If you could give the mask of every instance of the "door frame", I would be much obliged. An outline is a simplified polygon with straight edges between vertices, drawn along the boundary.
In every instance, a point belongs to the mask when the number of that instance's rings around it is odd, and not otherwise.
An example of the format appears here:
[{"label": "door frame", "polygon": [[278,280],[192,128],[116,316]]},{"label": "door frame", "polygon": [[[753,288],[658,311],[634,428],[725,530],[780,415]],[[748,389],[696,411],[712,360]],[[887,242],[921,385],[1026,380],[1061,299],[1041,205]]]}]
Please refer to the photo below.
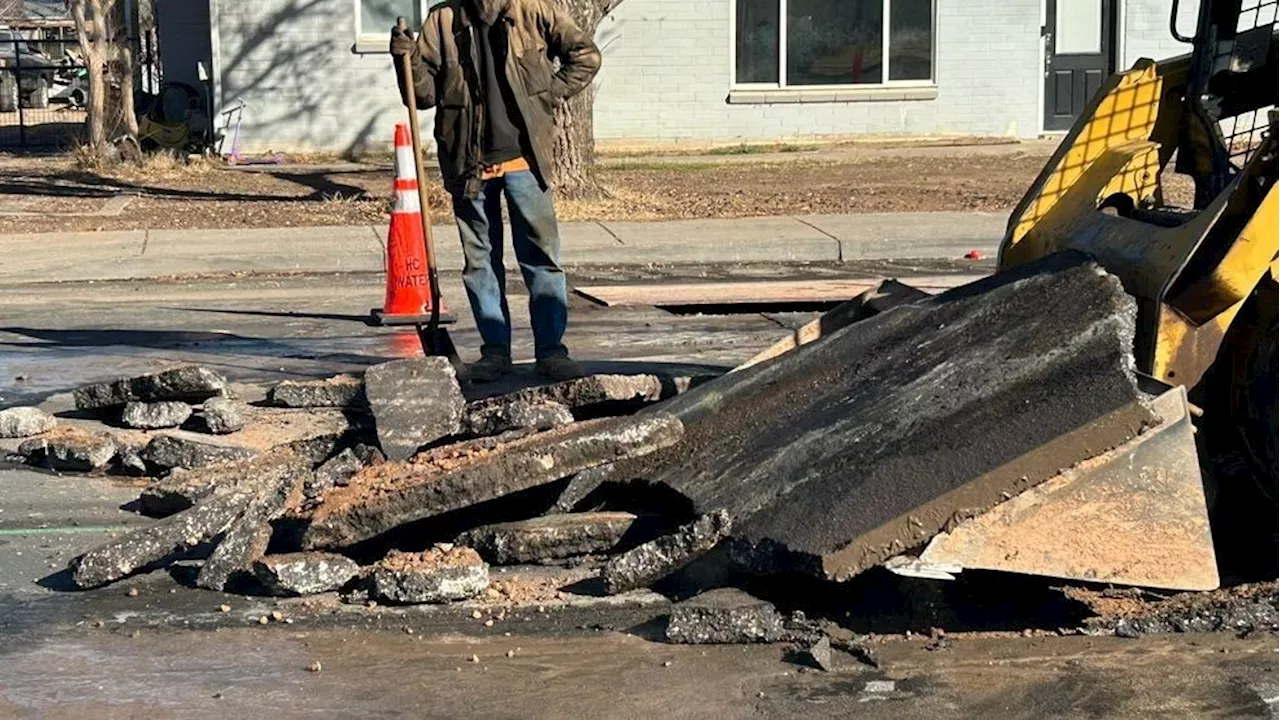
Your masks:
[{"label": "door frame", "polygon": [[[1038,137],[1056,137],[1064,135],[1069,131],[1045,130],[1045,119],[1046,87],[1045,76],[1047,56],[1043,30],[1047,24],[1047,0],[1041,0],[1039,4],[1039,13],[1038,40],[1039,52],[1037,60],[1037,117]],[[1113,0],[1115,17],[1114,29],[1115,67],[1113,72],[1117,72],[1128,67],[1125,38],[1126,32],[1126,21],[1128,0]]]}]

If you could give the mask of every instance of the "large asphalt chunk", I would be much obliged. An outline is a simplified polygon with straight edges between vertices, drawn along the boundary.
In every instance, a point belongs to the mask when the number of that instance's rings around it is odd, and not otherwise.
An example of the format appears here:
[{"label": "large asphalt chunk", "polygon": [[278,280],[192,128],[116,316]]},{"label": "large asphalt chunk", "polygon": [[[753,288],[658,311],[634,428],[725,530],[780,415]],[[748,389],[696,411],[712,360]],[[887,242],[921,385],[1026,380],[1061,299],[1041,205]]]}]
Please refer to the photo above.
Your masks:
[{"label": "large asphalt chunk", "polygon": [[197,578],[197,585],[212,590],[222,590],[239,575],[251,571],[254,562],[264,555],[272,534],[271,521],[279,517],[287,507],[300,502],[304,479],[310,475],[311,463],[308,459],[282,448],[271,453],[279,456],[274,463],[262,465],[260,475],[244,480],[255,487],[256,493],[241,515],[228,529],[201,569]]},{"label": "large asphalt chunk", "polygon": [[462,533],[454,542],[473,548],[488,562],[500,565],[533,563],[595,553],[608,552],[620,542],[637,520],[636,516],[625,512],[598,512],[594,513],[558,514],[524,520],[483,526]]},{"label": "large asphalt chunk", "polygon": [[642,544],[610,560],[600,572],[606,589],[611,595],[650,585],[680,569],[712,548],[728,535],[733,523],[725,511],[720,510],[703,516],[671,533]]},{"label": "large asphalt chunk", "polygon": [[423,446],[460,432],[465,402],[453,368],[446,357],[399,359],[372,367],[365,373],[365,393],[375,421],[379,442],[388,459],[395,461],[405,460]]},{"label": "large asphalt chunk", "polygon": [[359,565],[353,560],[341,555],[318,552],[305,552],[266,556],[254,562],[254,572],[262,584],[272,593],[282,595],[306,595],[336,590],[357,576],[360,571]]},{"label": "large asphalt chunk", "polygon": [[143,401],[150,402],[171,400],[195,402],[226,393],[227,381],[221,374],[207,368],[196,366],[184,366],[155,374],[83,386],[73,391],[77,409],[95,409],[122,406],[131,401]]},{"label": "large asphalt chunk", "polygon": [[520,405],[537,406],[552,403],[563,406],[577,413],[595,411],[612,407],[628,408],[638,404],[654,403],[675,392],[665,393],[663,380],[657,376],[644,374],[636,375],[599,374],[525,389],[476,401],[467,406],[468,415],[481,421],[489,417],[499,417],[508,412],[507,408]]},{"label": "large asphalt chunk", "polygon": [[121,418],[121,423],[130,428],[149,429],[169,428],[181,426],[192,414],[193,409],[189,404],[178,401],[161,401],[153,402],[131,401],[125,405]]},{"label": "large asphalt chunk", "polygon": [[112,437],[104,433],[93,433],[73,427],[63,427],[24,441],[18,448],[18,453],[24,456],[30,464],[61,470],[86,472],[104,467],[115,455],[119,446]]},{"label": "large asphalt chunk", "polygon": [[302,542],[306,548],[342,547],[380,535],[396,527],[558,480],[592,467],[628,457],[644,455],[675,444],[683,434],[680,422],[668,415],[658,413],[642,418],[610,418],[578,423],[502,443],[490,438],[437,448],[423,453],[406,463],[389,463],[371,467],[351,478],[349,485],[331,490],[315,513]]},{"label": "large asphalt chunk", "polygon": [[800,570],[831,579],[846,579],[932,537],[954,519],[979,512],[1078,463],[1124,443],[1158,421],[1137,386],[1132,355],[1136,306],[1118,281],[1077,253],[1067,253],[879,314],[774,359],[705,384],[663,407],[686,422],[685,440],[640,474],[684,495],[700,513],[726,509],[734,520],[734,537],[754,550],[743,554],[771,570]]},{"label": "large asphalt chunk", "polygon": [[716,588],[673,605],[665,634],[668,642],[686,644],[772,643],[782,641],[787,634],[782,617],[773,605],[736,588]]},{"label": "large asphalt chunk", "polygon": [[510,402],[500,403],[481,401],[468,405],[464,418],[464,430],[468,435],[479,436],[490,436],[514,430],[527,429],[545,430],[574,422],[574,417],[568,407],[556,402],[532,402],[520,400]]},{"label": "large asphalt chunk", "polygon": [[287,380],[281,382],[269,390],[267,399],[270,404],[282,407],[304,408],[309,407],[335,407],[339,408],[358,407],[364,403],[364,382],[359,376],[346,374],[323,379],[303,380]]},{"label": "large asphalt chunk", "polygon": [[372,571],[372,589],[374,596],[385,602],[403,604],[451,602],[471,598],[483,591],[490,585],[489,568],[473,549],[460,547],[446,548],[438,546],[421,553],[409,553],[393,551],[375,565]]},{"label": "large asphalt chunk", "polygon": [[53,430],[57,424],[57,419],[44,411],[34,407],[14,407],[0,411],[0,438],[21,438],[34,436]]},{"label": "large asphalt chunk", "polygon": [[154,516],[166,516],[187,509],[220,489],[227,489],[246,482],[257,483],[266,478],[276,477],[282,472],[281,465],[291,467],[301,457],[309,464],[314,461],[296,442],[277,447],[247,459],[218,462],[191,469],[175,469],[164,477],[152,482],[142,489],[138,499],[139,508],[146,514]]},{"label": "large asphalt chunk", "polygon": [[208,541],[224,531],[239,517],[256,494],[245,486],[238,486],[214,494],[192,508],[159,521],[145,528],[111,540],[73,559],[70,565],[73,581],[80,588],[96,587],[118,580],[139,570]]},{"label": "large asphalt chunk", "polygon": [[181,468],[186,469],[197,468],[217,463],[251,458],[260,451],[256,448],[212,440],[196,440],[184,434],[156,434],[141,452],[142,458],[151,465],[163,469]]}]

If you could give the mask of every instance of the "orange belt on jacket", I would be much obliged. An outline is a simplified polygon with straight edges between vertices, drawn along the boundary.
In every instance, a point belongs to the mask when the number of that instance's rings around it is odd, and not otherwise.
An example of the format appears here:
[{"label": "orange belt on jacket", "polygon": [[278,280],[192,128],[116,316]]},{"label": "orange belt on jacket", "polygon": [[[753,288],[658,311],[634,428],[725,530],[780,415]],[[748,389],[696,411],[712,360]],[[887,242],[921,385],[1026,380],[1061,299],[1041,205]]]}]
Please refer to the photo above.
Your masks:
[{"label": "orange belt on jacket", "polygon": [[530,168],[528,161],[522,157],[517,158],[494,165],[490,165],[482,167],[481,180],[488,180],[504,176],[508,172],[528,171]]}]

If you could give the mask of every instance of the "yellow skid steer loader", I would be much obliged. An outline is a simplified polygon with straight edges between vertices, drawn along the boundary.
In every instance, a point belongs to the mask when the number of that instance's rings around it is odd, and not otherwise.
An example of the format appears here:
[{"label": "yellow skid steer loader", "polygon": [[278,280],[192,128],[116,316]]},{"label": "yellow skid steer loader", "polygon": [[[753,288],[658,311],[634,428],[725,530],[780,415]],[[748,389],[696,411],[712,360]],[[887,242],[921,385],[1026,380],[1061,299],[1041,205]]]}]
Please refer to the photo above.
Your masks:
[{"label": "yellow skid steer loader", "polygon": [[[1192,45],[1191,54],[1156,62],[1144,59],[1104,82],[1010,217],[997,262],[1002,272],[1068,249],[1084,252],[1117,277],[1138,305],[1134,359],[1162,423],[1123,446],[1081,464],[935,536],[917,557],[897,556],[886,567],[905,575],[946,578],[968,568],[1179,590],[1218,588],[1221,568],[1234,573],[1230,557],[1243,551],[1275,560],[1277,457],[1277,172],[1277,3],[1273,0],[1203,0]],[[757,362],[921,294],[892,282],[815,322],[752,361]],[[1264,546],[1241,551],[1232,541],[1242,535],[1257,543],[1259,525]],[[1180,181],[1186,188],[1181,206],[1172,204],[1170,189]]]}]

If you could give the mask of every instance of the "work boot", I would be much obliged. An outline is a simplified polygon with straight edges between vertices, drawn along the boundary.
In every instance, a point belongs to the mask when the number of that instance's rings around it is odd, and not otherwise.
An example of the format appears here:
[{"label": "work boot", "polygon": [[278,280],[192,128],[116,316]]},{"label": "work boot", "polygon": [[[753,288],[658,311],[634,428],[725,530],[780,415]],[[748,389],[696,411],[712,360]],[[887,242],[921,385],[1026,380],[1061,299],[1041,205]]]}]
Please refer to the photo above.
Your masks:
[{"label": "work boot", "polygon": [[582,377],[584,372],[581,366],[568,356],[559,356],[538,360],[535,365],[535,373],[556,381],[564,381]]},{"label": "work boot", "polygon": [[467,379],[473,383],[486,383],[495,381],[500,377],[512,371],[512,361],[510,355],[492,354],[483,354],[477,362],[471,364],[467,370]]}]

